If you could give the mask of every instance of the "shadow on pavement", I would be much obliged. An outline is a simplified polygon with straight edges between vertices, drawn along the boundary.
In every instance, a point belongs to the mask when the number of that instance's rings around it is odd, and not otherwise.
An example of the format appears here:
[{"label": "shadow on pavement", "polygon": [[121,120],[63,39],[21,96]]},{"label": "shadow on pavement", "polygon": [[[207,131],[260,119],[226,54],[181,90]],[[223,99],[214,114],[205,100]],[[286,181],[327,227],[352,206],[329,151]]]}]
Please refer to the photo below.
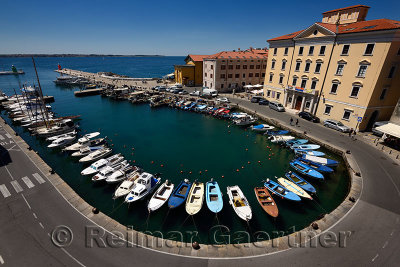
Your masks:
[{"label": "shadow on pavement", "polygon": [[10,155],[7,149],[5,148],[1,145],[0,146],[0,167],[7,165],[12,162]]}]

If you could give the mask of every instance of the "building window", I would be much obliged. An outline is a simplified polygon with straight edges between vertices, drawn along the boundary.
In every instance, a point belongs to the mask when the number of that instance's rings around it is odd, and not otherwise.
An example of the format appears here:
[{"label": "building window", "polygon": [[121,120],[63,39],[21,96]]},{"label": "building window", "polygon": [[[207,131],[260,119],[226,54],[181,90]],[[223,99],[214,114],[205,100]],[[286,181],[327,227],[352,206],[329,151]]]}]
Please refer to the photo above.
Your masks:
[{"label": "building window", "polygon": [[267,97],[270,97],[271,93],[271,90],[268,90],[267,93]]},{"label": "building window", "polygon": [[310,108],[311,102],[310,101],[306,101],[305,104],[305,108],[308,109]]},{"label": "building window", "polygon": [[266,65],[263,65],[263,69],[266,69]]},{"label": "building window", "polygon": [[286,64],[286,60],[283,60],[282,62],[282,66],[281,70],[285,70]]},{"label": "building window", "polygon": [[360,65],[358,72],[357,77],[363,77],[364,79],[368,65]]},{"label": "building window", "polygon": [[310,67],[310,63],[308,62],[306,62],[305,68],[305,72],[309,72]]},{"label": "building window", "polygon": [[274,54],[276,57],[277,53],[277,48],[274,48]]},{"label": "building window", "polygon": [[205,87],[207,87],[207,81],[204,82]]},{"label": "building window", "polygon": [[220,77],[220,78],[224,79],[225,78],[225,74],[221,74]]},{"label": "building window", "polygon": [[290,96],[288,98],[288,103],[291,103],[293,98]]},{"label": "building window", "polygon": [[221,84],[221,87],[219,88],[223,89],[224,88],[224,84]]},{"label": "building window", "polygon": [[229,64],[228,69],[233,69],[233,65],[230,65]]},{"label": "building window", "polygon": [[304,47],[299,47],[299,55],[303,55]]},{"label": "building window", "polygon": [[246,76],[246,74],[244,72],[242,76],[244,79]]},{"label": "building window", "polygon": [[232,74],[228,74],[228,78],[232,78],[234,76]]},{"label": "building window", "polygon": [[372,55],[374,48],[375,44],[367,44],[364,55]]},{"label": "building window", "polygon": [[211,65],[211,70],[213,70],[213,65]]},{"label": "building window", "polygon": [[305,79],[303,79],[301,83],[301,88],[305,88],[306,86],[307,80]]},{"label": "building window", "polygon": [[385,97],[387,92],[387,88],[384,88],[382,91],[380,96],[380,100],[384,100]]},{"label": "building window", "polygon": [[359,90],[360,90],[360,86],[353,86],[350,97],[355,98],[359,97],[358,96]]},{"label": "building window", "polygon": [[260,69],[262,67],[260,65],[256,65],[256,69]]},{"label": "building window", "polygon": [[395,71],[396,67],[394,66],[392,66],[389,72],[388,78],[393,78]]},{"label": "building window", "polygon": [[297,81],[297,77],[293,77],[292,86],[296,86]]},{"label": "building window", "polygon": [[347,110],[345,109],[344,111],[343,118],[341,119],[349,121],[352,111],[351,110]]},{"label": "building window", "polygon": [[207,72],[205,72],[205,77],[207,77]]},{"label": "building window", "polygon": [[325,55],[326,46],[322,46],[320,47],[320,51],[319,55]]},{"label": "building window", "polygon": [[280,76],[279,79],[279,84],[282,84],[283,82],[283,76]]},{"label": "building window", "polygon": [[275,69],[275,60],[272,60],[271,67],[271,69]]},{"label": "building window", "polygon": [[226,69],[226,65],[221,65],[221,70],[225,70]]},{"label": "building window", "polygon": [[337,70],[336,71],[336,75],[343,75],[344,64],[338,64]]},{"label": "building window", "polygon": [[255,77],[259,77],[259,73],[255,73]]},{"label": "building window", "polygon": [[313,55],[314,51],[314,46],[310,46],[309,49],[309,53],[307,54],[312,55]]},{"label": "building window", "polygon": [[287,56],[288,54],[288,47],[286,47],[284,51],[284,55]]},{"label": "building window", "polygon": [[210,78],[213,78],[213,74],[210,74]]},{"label": "building window", "polygon": [[247,65],[243,65],[242,67],[243,69],[247,69]]},{"label": "building window", "polygon": [[399,47],[397,54],[398,55],[400,55],[400,49]]},{"label": "building window", "polygon": [[331,111],[332,107],[331,105],[326,105],[325,108],[324,113],[325,115],[329,115]]},{"label": "building window", "polygon": [[301,62],[297,62],[296,64],[295,71],[299,71],[300,70]]},{"label": "building window", "polygon": [[254,69],[254,65],[250,65],[250,69]]},{"label": "building window", "polygon": [[265,77],[265,73],[262,73],[262,77]]},{"label": "building window", "polygon": [[239,78],[239,74],[235,74],[235,78]]},{"label": "building window", "polygon": [[281,95],[281,93],[277,92],[276,97],[277,100],[279,100]]},{"label": "building window", "polygon": [[270,84],[273,80],[273,74],[270,74],[269,79]]},{"label": "building window", "polygon": [[236,69],[240,69],[240,65],[236,65]]},{"label": "building window", "polygon": [[253,73],[249,73],[249,77],[253,77]]},{"label": "building window", "polygon": [[311,85],[311,89],[314,90],[316,87],[317,81],[315,80],[313,80]]},{"label": "building window", "polygon": [[349,44],[345,44],[347,45],[343,45],[342,51],[341,55],[348,55],[350,46]]},{"label": "building window", "polygon": [[317,63],[315,69],[315,73],[320,73],[321,65],[321,63]]},{"label": "building window", "polygon": [[245,86],[245,82],[242,82],[242,86]]},{"label": "building window", "polygon": [[339,83],[333,83],[331,89],[330,94],[337,94],[338,84]]}]

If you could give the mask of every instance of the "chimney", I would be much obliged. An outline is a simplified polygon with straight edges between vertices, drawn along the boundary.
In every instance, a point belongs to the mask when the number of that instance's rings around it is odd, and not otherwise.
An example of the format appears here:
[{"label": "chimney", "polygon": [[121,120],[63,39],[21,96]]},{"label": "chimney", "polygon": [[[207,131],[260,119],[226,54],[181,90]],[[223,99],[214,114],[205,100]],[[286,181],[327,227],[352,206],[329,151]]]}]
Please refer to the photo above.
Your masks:
[{"label": "chimney", "polygon": [[253,47],[250,46],[250,51],[253,51]]},{"label": "chimney", "polygon": [[239,51],[241,51],[239,47],[238,50]]}]

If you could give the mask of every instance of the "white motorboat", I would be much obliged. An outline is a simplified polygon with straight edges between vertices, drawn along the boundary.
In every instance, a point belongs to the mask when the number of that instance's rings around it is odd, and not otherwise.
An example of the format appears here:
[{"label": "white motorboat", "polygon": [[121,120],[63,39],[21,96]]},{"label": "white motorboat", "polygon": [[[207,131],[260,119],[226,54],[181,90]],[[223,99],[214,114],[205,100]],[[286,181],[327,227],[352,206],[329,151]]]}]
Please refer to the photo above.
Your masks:
[{"label": "white motorboat", "polygon": [[231,119],[233,120],[243,118],[247,116],[248,116],[248,114],[243,112],[236,112],[231,114]]},{"label": "white motorboat", "polygon": [[233,123],[239,126],[245,126],[250,125],[256,122],[257,120],[258,119],[250,115],[248,115],[240,118],[238,118],[233,120]]},{"label": "white motorboat", "polygon": [[88,167],[84,169],[81,173],[81,175],[89,175],[94,174],[98,172],[103,168],[107,166],[113,166],[123,161],[125,159],[124,158],[120,153],[118,154],[113,155],[110,157],[105,159],[101,159],[95,162]]},{"label": "white motorboat", "polygon": [[106,179],[106,182],[109,184],[113,184],[118,183],[124,180],[132,174],[132,173],[137,171],[139,169],[135,166],[132,166],[128,165],[116,171],[110,176]]},{"label": "white motorboat", "polygon": [[63,134],[50,137],[46,138],[46,141],[53,141],[60,138],[72,136],[74,136],[78,133],[74,130],[73,131]]},{"label": "white motorboat", "polygon": [[53,142],[46,147],[51,148],[62,147],[71,143],[75,140],[76,137],[74,136],[69,136],[65,137],[59,138],[53,141],[51,141]]},{"label": "white motorboat", "polygon": [[134,185],[136,180],[140,177],[140,173],[138,172],[136,172],[133,174],[120,184],[118,188],[116,190],[113,197],[114,199],[125,196],[131,191]]},{"label": "white motorboat", "polygon": [[276,143],[280,143],[295,139],[296,138],[292,136],[278,135],[272,135],[274,136],[270,136],[270,138],[271,142]]},{"label": "white motorboat", "polygon": [[276,127],[266,124],[261,124],[257,125],[251,126],[252,131],[263,132],[274,129]]},{"label": "white motorboat", "polygon": [[83,163],[87,163],[92,162],[105,157],[112,153],[112,149],[110,148],[104,148],[95,151],[80,159],[79,162]]},{"label": "white motorboat", "polygon": [[70,155],[73,157],[82,157],[87,155],[95,151],[102,149],[104,149],[104,146],[96,146],[92,147],[87,146],[79,148],[81,149],[78,150],[80,151],[76,151]]},{"label": "white motorboat", "polygon": [[62,121],[57,123],[56,125],[49,128],[43,128],[37,129],[34,133],[42,137],[46,137],[50,136],[57,135],[72,131],[73,130],[77,127],[71,119],[66,119]]},{"label": "white motorboat", "polygon": [[246,221],[249,221],[252,217],[252,211],[247,199],[239,187],[239,186],[235,185],[237,186],[231,186],[227,187],[227,193],[229,198],[229,202],[232,206],[236,214],[242,219]]},{"label": "white motorboat", "polygon": [[128,165],[127,160],[122,161],[124,162],[119,163],[113,167],[111,166],[107,166],[101,170],[95,175],[92,177],[92,181],[97,182],[105,180],[109,177],[115,172],[120,169],[124,168]]},{"label": "white motorboat", "polygon": [[125,201],[125,202],[129,203],[137,201],[144,198],[154,190],[160,182],[161,178],[157,178],[152,175],[152,174],[145,172],[140,175],[140,176],[135,182],[130,193],[126,196]]},{"label": "white motorboat", "polygon": [[[85,146],[96,146],[100,144],[100,142],[104,142],[104,138],[100,138],[98,139],[92,140],[92,138],[96,137],[101,134],[98,132],[94,132],[96,133],[87,134],[77,140],[79,141],[75,143],[70,146],[67,147],[63,150],[70,151],[76,151]],[[95,140],[98,140],[96,143]]]},{"label": "white motorboat", "polygon": [[154,211],[158,209],[166,203],[174,189],[174,184],[171,184],[167,179],[153,195],[150,200],[148,204],[148,211],[150,212]]}]

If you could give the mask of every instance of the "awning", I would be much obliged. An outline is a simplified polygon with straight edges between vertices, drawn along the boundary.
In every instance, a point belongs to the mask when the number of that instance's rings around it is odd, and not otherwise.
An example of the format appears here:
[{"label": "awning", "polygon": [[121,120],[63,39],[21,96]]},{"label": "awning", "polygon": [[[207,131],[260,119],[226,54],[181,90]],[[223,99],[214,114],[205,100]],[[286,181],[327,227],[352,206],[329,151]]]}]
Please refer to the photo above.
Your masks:
[{"label": "awning", "polygon": [[251,93],[256,94],[262,94],[263,93],[263,89],[259,89],[261,90],[255,90],[251,91]]},{"label": "awning", "polygon": [[253,85],[245,85],[244,88],[253,88]]},{"label": "awning", "polygon": [[384,133],[385,134],[399,138],[400,138],[400,125],[397,125],[392,123],[388,123],[388,124],[383,125],[375,128],[375,129]]}]

